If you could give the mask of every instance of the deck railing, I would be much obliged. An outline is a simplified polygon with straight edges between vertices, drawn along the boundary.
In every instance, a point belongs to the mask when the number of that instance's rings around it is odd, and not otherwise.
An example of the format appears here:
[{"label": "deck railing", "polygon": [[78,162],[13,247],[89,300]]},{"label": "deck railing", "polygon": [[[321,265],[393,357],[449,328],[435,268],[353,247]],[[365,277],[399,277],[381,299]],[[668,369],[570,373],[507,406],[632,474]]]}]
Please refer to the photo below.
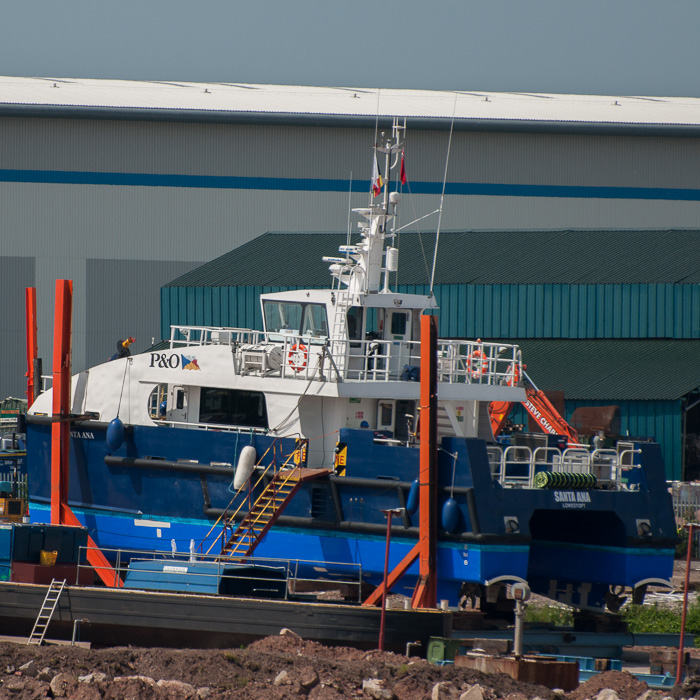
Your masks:
[{"label": "deck railing", "polygon": [[[237,328],[190,326],[172,326],[170,344],[171,349],[208,345],[230,345],[237,357],[236,368],[237,373],[279,376],[284,378],[307,381],[418,381],[420,362],[420,341],[367,339],[361,340],[331,340],[321,336],[301,335],[290,332],[273,333]],[[439,339],[437,343],[437,360],[438,382],[489,385],[516,385],[522,375],[522,362],[520,348],[516,345],[475,341]]]},{"label": "deck railing", "polygon": [[[313,560],[265,558],[254,556],[246,562],[261,567],[283,568],[285,572],[285,599],[299,595],[302,588],[308,589],[311,582],[318,584],[320,592],[328,587],[346,587],[357,590],[357,602],[362,602],[362,565],[345,562],[322,562]],[[128,550],[101,548],[100,550],[113,565],[113,575],[123,582],[126,578],[130,562],[151,561],[157,560],[182,569],[190,562],[203,562],[216,565],[219,575],[223,575],[225,567],[232,567],[232,563],[218,554],[204,554],[196,552]],[[347,571],[347,574],[335,574],[332,580],[323,580],[313,577],[306,577],[303,573],[322,567],[332,567],[334,572]],[[153,579],[153,588],[166,591],[173,589],[168,584],[169,572],[152,571],[148,573]],[[81,579],[80,570],[95,568],[87,561],[87,554],[90,547],[80,546],[79,551],[79,560],[75,581],[76,586]],[[214,575],[210,572],[180,571],[195,584],[198,577],[210,579]],[[236,578],[254,583],[269,584],[269,579],[249,573]],[[164,582],[161,589],[157,583],[160,578]]]},{"label": "deck railing", "polygon": [[[590,481],[598,487],[621,490],[639,490],[642,482],[641,473],[641,465],[637,456],[642,451],[633,447],[632,443],[619,443],[617,449],[603,449],[589,450],[584,446],[569,447],[563,450],[555,447],[539,447],[533,450],[529,446],[515,445],[504,447],[493,445],[486,447],[493,480],[508,488],[537,488],[536,477],[538,473],[547,472],[554,474],[589,475],[595,479]],[[553,484],[559,483],[563,489],[568,485],[575,487],[577,483],[575,476],[561,479],[552,479]]]}]

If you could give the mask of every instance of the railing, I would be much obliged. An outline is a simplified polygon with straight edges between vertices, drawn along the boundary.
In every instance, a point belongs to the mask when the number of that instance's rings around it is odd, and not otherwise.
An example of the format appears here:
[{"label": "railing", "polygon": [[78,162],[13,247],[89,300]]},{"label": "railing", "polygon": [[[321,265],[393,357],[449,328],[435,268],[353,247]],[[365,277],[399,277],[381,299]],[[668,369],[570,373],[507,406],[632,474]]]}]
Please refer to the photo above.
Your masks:
[{"label": "railing", "polygon": [[[317,583],[321,590],[329,585],[357,588],[357,601],[362,603],[362,564],[343,562],[323,562],[314,560],[262,558],[256,556],[247,562],[262,567],[285,568],[285,599],[297,595],[300,584]],[[131,562],[148,561],[162,561],[170,564],[178,562],[184,564],[198,562],[216,565],[217,575],[222,576],[226,567],[230,568],[232,563],[221,558],[220,554],[208,554],[184,552],[109,549],[102,548],[101,551],[109,561],[114,562],[113,568],[115,579],[125,580]],[[346,570],[348,575],[334,575],[332,579],[306,578],[303,573],[320,567],[336,572]],[[79,559],[75,583],[79,584],[81,570],[96,568],[87,563],[87,551],[95,548],[80,546],[79,551]],[[270,585],[271,579],[247,574],[243,576],[236,576],[237,580],[256,582]],[[194,582],[199,578],[212,578],[213,572],[203,572],[190,571],[181,573]],[[162,575],[164,583],[171,572],[148,572],[155,579]],[[169,590],[165,584],[162,590]]]},{"label": "railing", "polygon": [[[600,449],[589,451],[583,446],[571,447],[561,450],[555,447],[540,447],[533,450],[526,446],[514,445],[504,447],[492,445],[487,447],[488,459],[493,480],[508,488],[536,488],[535,476],[540,472],[550,472],[555,474],[590,475],[596,478],[594,482],[598,487],[622,490],[639,490],[642,482],[641,475],[642,466],[636,462],[636,455],[640,454],[641,450],[628,447],[628,442],[616,449]],[[696,500],[700,507],[700,489]],[[576,484],[576,478],[569,480],[572,484]]]},{"label": "railing", "polygon": [[675,481],[670,483],[669,490],[671,491],[675,516],[678,527],[682,527],[687,523],[691,522],[696,523],[700,518],[700,482],[683,482]]},{"label": "railing", "polygon": [[154,423],[159,426],[176,427],[181,427],[191,429],[207,430],[218,432],[231,432],[248,434],[265,435],[270,431],[266,428],[262,428],[214,423],[203,423],[173,420],[165,418],[161,418],[153,417]]},{"label": "railing", "polygon": [[17,495],[16,497],[20,499],[26,504],[28,501],[28,479],[27,474],[18,474],[15,472],[7,472],[3,473],[0,473],[0,481],[8,482],[13,485],[13,490],[16,490]]},{"label": "railing", "polygon": [[[175,348],[209,345],[230,345],[236,352],[236,369],[237,373],[281,376],[287,379],[329,381],[417,381],[419,377],[420,357],[420,341],[367,339],[361,340],[335,339],[290,333],[267,333],[248,329],[193,326],[173,326],[171,330],[170,347]],[[521,352],[518,346],[478,341],[438,340],[437,357],[438,381],[448,383],[512,386],[517,385],[522,374]]]}]

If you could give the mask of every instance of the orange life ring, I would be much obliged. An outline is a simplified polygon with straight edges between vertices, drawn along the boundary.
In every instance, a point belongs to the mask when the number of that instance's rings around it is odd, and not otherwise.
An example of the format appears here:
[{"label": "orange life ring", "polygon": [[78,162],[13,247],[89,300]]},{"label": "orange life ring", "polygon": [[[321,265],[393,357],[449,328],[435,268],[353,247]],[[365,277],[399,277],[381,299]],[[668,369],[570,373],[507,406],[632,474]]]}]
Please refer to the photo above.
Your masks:
[{"label": "orange life ring", "polygon": [[481,375],[488,373],[488,359],[486,355],[482,350],[476,349],[467,358],[467,369],[473,379],[477,379]]},{"label": "orange life ring", "polygon": [[303,371],[307,364],[308,356],[307,348],[301,343],[297,344],[295,343],[290,349],[288,355],[288,362],[290,366],[294,371],[299,372]]}]

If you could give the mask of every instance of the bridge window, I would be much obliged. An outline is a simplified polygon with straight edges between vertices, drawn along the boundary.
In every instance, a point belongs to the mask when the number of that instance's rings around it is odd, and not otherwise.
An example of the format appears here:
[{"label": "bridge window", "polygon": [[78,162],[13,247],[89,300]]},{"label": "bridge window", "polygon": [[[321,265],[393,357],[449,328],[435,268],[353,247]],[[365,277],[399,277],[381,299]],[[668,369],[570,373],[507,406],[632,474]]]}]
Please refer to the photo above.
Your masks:
[{"label": "bridge window", "polygon": [[268,429],[268,424],[265,397],[262,392],[213,388],[202,387],[200,395],[200,408],[199,423],[227,425]]},{"label": "bridge window", "polygon": [[323,337],[328,337],[325,305],[308,303],[292,302],[285,302],[266,300],[264,304],[264,310],[265,328],[268,333],[274,333]]}]

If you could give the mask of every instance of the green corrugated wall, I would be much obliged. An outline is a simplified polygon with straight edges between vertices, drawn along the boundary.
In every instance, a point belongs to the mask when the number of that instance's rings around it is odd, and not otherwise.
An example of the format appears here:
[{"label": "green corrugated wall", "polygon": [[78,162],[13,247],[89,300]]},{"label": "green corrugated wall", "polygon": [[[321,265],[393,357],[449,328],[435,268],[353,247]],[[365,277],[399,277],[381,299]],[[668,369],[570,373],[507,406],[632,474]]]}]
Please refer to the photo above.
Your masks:
[{"label": "green corrugated wall", "polygon": [[[525,338],[673,338],[700,339],[700,284],[630,284],[626,285],[436,285],[435,295],[440,307],[439,333],[443,337]],[[283,291],[291,287],[252,287],[165,287],[161,289],[162,327],[163,338],[169,337],[169,326],[174,324],[215,325],[261,328],[259,297],[262,292]],[[428,286],[400,285],[397,290],[408,293],[428,294]]]}]

